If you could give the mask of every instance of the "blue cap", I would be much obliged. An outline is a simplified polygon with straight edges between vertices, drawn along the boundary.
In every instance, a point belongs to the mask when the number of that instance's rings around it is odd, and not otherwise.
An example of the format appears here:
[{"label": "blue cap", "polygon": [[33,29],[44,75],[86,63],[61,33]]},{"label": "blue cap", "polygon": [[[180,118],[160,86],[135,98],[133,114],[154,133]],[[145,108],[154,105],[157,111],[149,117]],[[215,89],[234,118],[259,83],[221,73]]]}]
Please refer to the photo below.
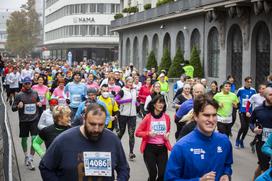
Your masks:
[{"label": "blue cap", "polygon": [[25,77],[22,81],[23,85],[25,83],[32,83],[32,81],[30,77]]}]

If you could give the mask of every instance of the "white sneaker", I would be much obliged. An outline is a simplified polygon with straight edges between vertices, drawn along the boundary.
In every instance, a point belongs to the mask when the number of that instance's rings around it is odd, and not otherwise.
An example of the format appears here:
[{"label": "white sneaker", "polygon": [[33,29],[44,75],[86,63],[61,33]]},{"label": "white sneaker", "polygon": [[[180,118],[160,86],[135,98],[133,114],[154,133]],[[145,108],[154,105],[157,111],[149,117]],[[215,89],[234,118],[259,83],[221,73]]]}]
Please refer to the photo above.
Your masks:
[{"label": "white sneaker", "polygon": [[24,159],[25,166],[28,166],[29,164],[28,159],[29,161],[29,157],[27,156],[25,156],[25,161]]},{"label": "white sneaker", "polygon": [[28,168],[31,170],[35,170],[35,167],[33,163],[33,159],[29,158],[28,161]]}]

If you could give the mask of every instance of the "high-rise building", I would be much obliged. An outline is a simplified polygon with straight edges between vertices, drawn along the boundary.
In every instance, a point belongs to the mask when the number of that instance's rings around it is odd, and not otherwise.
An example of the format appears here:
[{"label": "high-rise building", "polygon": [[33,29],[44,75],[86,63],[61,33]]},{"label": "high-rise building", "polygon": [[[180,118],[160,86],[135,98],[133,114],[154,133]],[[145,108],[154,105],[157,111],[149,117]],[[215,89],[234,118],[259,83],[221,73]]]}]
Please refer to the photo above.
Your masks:
[{"label": "high-rise building", "polygon": [[120,11],[120,0],[109,0],[105,1],[97,0],[46,0],[45,4],[44,25],[44,46],[49,50],[52,57],[55,58],[67,59],[68,52],[72,52],[73,61],[80,61],[84,59],[92,59],[99,63],[117,60],[118,54],[118,43],[119,41],[118,34],[110,31],[110,22],[114,19],[114,15]]}]

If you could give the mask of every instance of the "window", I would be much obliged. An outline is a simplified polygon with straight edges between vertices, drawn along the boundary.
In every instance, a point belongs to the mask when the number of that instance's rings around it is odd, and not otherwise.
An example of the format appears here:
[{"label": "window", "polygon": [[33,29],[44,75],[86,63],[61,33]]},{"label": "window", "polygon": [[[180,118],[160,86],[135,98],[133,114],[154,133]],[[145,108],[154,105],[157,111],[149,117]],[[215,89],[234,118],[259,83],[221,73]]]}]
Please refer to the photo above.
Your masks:
[{"label": "window", "polygon": [[89,4],[89,12],[91,13],[95,13],[96,11],[96,4]]},{"label": "window", "polygon": [[74,14],[75,10],[74,12],[74,5],[70,5],[70,14]]},{"label": "window", "polygon": [[88,4],[81,4],[81,13],[84,14],[86,13],[87,5]]},{"label": "window", "polygon": [[120,11],[120,5],[118,4],[116,4],[116,13],[119,13]]},{"label": "window", "polygon": [[80,5],[78,4],[79,5],[75,5],[75,13],[78,14],[80,13]]},{"label": "window", "polygon": [[115,12],[115,4],[111,4],[111,14],[114,14]]},{"label": "window", "polygon": [[97,12],[99,13],[103,13],[104,11],[104,4],[100,4],[102,3],[98,4],[97,5]]},{"label": "window", "polygon": [[219,71],[219,56],[220,50],[219,46],[218,33],[217,29],[215,27],[213,28],[212,28],[209,34],[208,39],[208,74],[209,77],[218,77]]},{"label": "window", "polygon": [[97,35],[101,36],[106,35],[106,26],[100,25],[98,26],[97,27]]},{"label": "window", "polygon": [[85,36],[86,36],[87,32],[87,30],[88,26],[86,25],[81,25],[80,30],[80,35]]},{"label": "window", "polygon": [[89,25],[89,31],[88,35],[95,35],[95,26],[91,25]]}]

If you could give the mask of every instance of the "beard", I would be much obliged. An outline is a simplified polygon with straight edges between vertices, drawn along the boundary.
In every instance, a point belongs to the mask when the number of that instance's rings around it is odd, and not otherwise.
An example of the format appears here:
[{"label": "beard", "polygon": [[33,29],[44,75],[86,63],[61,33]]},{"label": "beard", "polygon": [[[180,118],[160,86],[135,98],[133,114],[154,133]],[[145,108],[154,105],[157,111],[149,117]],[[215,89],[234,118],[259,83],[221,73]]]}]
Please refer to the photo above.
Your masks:
[{"label": "beard", "polygon": [[90,132],[88,131],[85,125],[84,126],[84,130],[86,137],[87,135],[88,140],[92,142],[96,142],[99,141],[103,133],[103,130],[100,134],[99,132],[98,135],[94,135]]}]

